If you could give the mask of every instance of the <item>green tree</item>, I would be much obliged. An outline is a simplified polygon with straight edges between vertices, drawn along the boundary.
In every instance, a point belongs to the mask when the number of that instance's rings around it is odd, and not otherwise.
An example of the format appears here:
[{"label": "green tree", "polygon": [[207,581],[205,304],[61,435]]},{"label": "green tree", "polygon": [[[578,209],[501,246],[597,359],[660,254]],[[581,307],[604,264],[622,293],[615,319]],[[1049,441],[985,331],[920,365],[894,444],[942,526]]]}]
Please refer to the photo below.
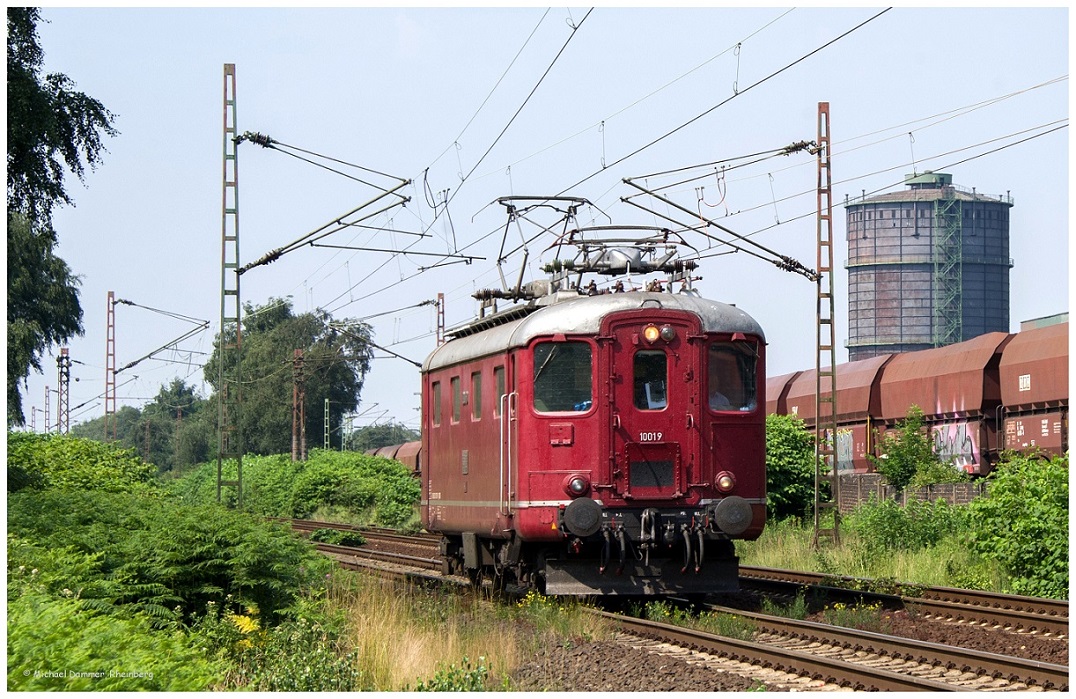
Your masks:
[{"label": "green tree", "polygon": [[9,211],[24,213],[39,229],[50,229],[53,208],[58,204],[73,204],[64,183],[68,170],[83,181],[86,167],[95,168],[101,161],[104,148],[102,137],[118,135],[113,126],[114,115],[97,100],[74,89],[74,82],[61,72],[42,75],[44,52],[38,43],[37,24],[41,20],[39,7],[7,7],[8,40],[7,71],[7,187]]},{"label": "green tree", "polygon": [[162,385],[154,401],[143,406],[142,417],[144,436],[143,457],[157,465],[161,472],[207,460],[209,456],[209,445],[202,415],[209,403],[196,394],[194,388],[176,377],[168,386]]},{"label": "green tree", "polygon": [[73,89],[74,83],[63,73],[42,74],[44,54],[36,36],[41,9],[31,7],[8,7],[7,104],[8,349],[8,425],[25,425],[20,388],[32,368],[41,371],[40,361],[45,349],[82,333],[82,313],[76,288],[78,280],[54,251],[58,239],[51,222],[55,205],[73,203],[65,187],[65,176],[69,171],[84,181],[86,167],[96,168],[105,149],[101,138],[118,134],[112,125],[114,117],[99,101]]},{"label": "green tree", "polygon": [[55,235],[49,230],[34,232],[28,218],[20,213],[8,213],[8,231],[7,380],[8,426],[25,424],[20,387],[28,377],[31,369],[42,371],[41,358],[48,347],[60,344],[72,336],[83,334],[82,311],[79,303],[78,280],[63,260],[54,255]]},{"label": "green tree", "polygon": [[[292,428],[293,372],[294,350],[304,350],[305,423],[309,447],[320,446],[324,432],[324,401],[328,398],[330,405],[330,430],[333,446],[340,448],[340,424],[344,414],[354,410],[372,357],[372,348],[364,341],[370,337],[370,327],[364,324],[351,325],[346,333],[331,325],[331,317],[321,310],[294,316],[290,301],[272,298],[265,306],[244,305],[242,352],[243,407],[240,419],[244,452],[264,455],[290,452]],[[219,380],[221,335],[217,335],[214,351],[205,368],[205,379],[219,392]],[[234,342],[235,328],[226,328],[228,342]]]},{"label": "green tree", "polygon": [[804,422],[796,416],[772,414],[766,417],[766,454],[768,517],[775,521],[790,517],[803,517],[812,510],[814,499],[814,436],[804,428]]},{"label": "green tree", "polygon": [[420,433],[394,421],[384,424],[377,424],[356,429],[349,436],[348,450],[365,452],[372,449],[414,441],[418,441],[421,437]]},{"label": "green tree", "polygon": [[[142,407],[122,406],[116,412],[116,443],[134,450],[147,462],[153,463],[161,473],[209,461],[215,447],[215,410],[211,409],[209,401],[197,395],[194,388],[178,378],[167,385],[162,385],[155,399]],[[71,426],[71,435],[105,442],[103,416]]]},{"label": "green tree", "polygon": [[877,469],[891,485],[901,491],[911,484],[918,471],[935,469],[941,462],[934,450],[934,443],[929,431],[924,428],[924,415],[922,409],[913,404],[909,409],[905,419],[896,424],[896,434],[884,434],[879,447],[880,457],[869,457]]}]

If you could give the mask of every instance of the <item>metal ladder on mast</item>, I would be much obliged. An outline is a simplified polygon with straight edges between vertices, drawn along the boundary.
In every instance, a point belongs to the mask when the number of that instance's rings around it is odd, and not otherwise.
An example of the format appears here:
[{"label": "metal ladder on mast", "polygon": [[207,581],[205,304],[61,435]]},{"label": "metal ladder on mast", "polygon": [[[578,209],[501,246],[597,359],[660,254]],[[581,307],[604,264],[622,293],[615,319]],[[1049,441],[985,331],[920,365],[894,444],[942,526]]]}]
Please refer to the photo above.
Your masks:
[{"label": "metal ladder on mast", "polygon": [[[832,219],[829,102],[819,102],[818,107],[818,123],[817,246],[817,269],[819,273],[817,300],[816,333],[815,452],[815,479],[813,547],[818,548],[821,540],[826,539],[834,546],[839,545],[839,478],[837,474],[836,443],[837,437],[836,378],[833,275],[833,232]],[[832,523],[823,515],[832,511]]]}]

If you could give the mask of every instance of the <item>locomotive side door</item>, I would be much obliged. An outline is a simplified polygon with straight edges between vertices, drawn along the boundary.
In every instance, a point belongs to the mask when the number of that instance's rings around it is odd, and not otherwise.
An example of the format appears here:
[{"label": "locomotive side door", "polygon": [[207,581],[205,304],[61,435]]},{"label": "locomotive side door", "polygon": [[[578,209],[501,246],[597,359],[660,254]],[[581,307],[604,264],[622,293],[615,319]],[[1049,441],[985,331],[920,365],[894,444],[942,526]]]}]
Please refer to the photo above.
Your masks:
[{"label": "locomotive side door", "polygon": [[666,501],[686,497],[698,468],[695,461],[699,446],[699,372],[695,346],[699,322],[692,316],[672,315],[656,309],[635,311],[611,317],[603,335],[612,341],[607,343],[610,389],[609,421],[611,430],[612,485],[616,494],[631,502]]},{"label": "locomotive side door", "polygon": [[496,399],[495,413],[499,424],[499,496],[497,520],[500,530],[509,530],[513,511],[513,501],[518,490],[517,482],[519,475],[518,458],[519,427],[518,418],[518,394],[515,389],[514,355],[510,354],[505,357],[505,362],[494,368],[494,387]]}]

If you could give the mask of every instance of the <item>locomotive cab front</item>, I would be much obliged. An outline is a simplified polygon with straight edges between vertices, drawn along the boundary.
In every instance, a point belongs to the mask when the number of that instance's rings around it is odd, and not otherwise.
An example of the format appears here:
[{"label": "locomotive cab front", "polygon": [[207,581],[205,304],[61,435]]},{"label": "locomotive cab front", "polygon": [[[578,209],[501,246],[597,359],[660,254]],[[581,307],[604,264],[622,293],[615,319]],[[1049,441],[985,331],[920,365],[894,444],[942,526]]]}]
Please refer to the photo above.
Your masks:
[{"label": "locomotive cab front", "polygon": [[568,497],[556,507],[517,513],[519,533],[526,540],[560,541],[562,546],[544,551],[544,590],[556,594],[639,594],[711,592],[736,589],[737,569],[732,540],[758,537],[765,519],[765,479],[763,461],[764,417],[760,411],[763,342],[760,336],[705,328],[700,315],[670,306],[665,298],[651,298],[635,309],[607,313],[594,336],[536,338],[530,345],[533,396],[522,390],[520,419],[524,453],[534,455],[527,478],[530,504]]},{"label": "locomotive cab front", "polygon": [[691,594],[737,590],[738,569],[733,540],[758,538],[765,520],[764,415],[764,335],[755,321],[737,308],[684,294],[639,291],[557,300],[445,344],[424,365],[424,422],[423,525],[443,534],[447,570],[466,570],[473,578],[484,573],[538,587],[550,594]]}]

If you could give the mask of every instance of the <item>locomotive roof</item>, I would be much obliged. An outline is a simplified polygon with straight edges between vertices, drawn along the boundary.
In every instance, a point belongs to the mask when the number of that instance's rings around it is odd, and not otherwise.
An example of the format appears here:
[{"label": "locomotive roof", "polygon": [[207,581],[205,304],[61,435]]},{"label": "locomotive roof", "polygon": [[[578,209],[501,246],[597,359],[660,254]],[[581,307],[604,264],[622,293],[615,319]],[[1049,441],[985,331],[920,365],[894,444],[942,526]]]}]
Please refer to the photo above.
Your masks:
[{"label": "locomotive roof", "polygon": [[630,291],[593,296],[573,295],[564,301],[561,293],[550,303],[510,309],[505,313],[503,322],[450,340],[433,351],[423,364],[422,372],[455,364],[526,345],[535,337],[551,335],[555,333],[593,335],[598,333],[602,319],[610,313],[645,308],[688,311],[699,317],[703,332],[743,333],[755,335],[766,341],[762,328],[752,317],[735,306],[702,298],[694,294],[675,294],[660,292]]}]

